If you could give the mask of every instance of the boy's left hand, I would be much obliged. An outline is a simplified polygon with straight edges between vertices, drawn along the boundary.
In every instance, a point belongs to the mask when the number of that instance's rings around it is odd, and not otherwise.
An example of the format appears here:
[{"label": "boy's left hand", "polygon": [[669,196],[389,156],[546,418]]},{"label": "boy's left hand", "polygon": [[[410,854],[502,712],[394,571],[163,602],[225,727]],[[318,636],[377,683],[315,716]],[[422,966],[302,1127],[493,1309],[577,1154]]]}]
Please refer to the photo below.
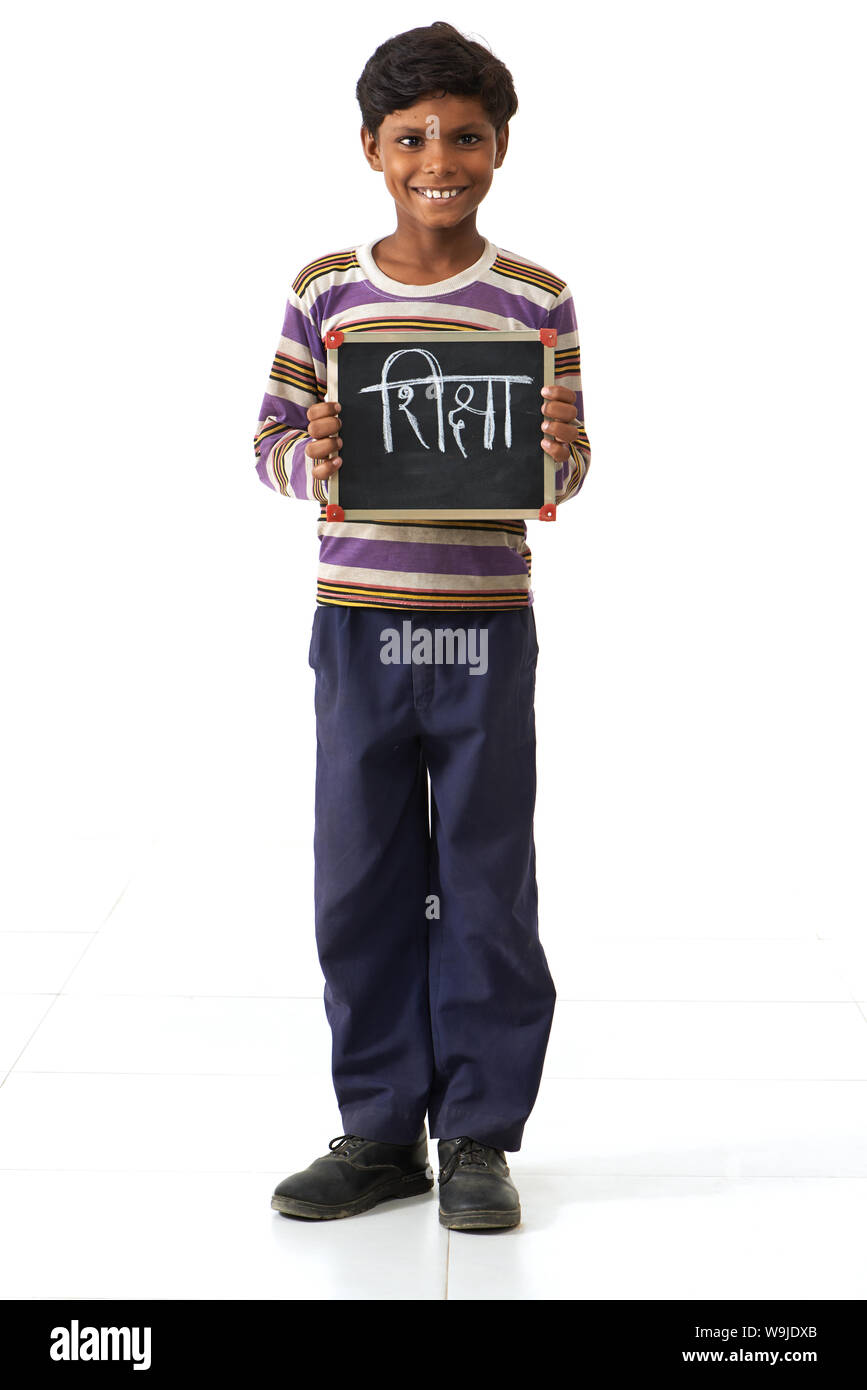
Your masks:
[{"label": "boy's left hand", "polygon": [[561,385],[551,385],[542,387],[541,393],[544,399],[542,413],[546,418],[542,423],[543,446],[555,462],[562,463],[570,456],[570,444],[578,438],[580,432],[577,422],[576,405],[577,393]]}]

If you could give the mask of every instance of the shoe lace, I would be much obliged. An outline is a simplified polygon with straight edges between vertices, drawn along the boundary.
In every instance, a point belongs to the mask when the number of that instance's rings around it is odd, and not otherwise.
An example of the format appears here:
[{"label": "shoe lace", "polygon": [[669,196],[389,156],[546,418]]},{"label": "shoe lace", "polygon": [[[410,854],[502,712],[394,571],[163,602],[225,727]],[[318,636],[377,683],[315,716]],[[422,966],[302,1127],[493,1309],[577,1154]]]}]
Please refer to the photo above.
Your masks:
[{"label": "shoe lace", "polygon": [[329,1150],[334,1151],[340,1151],[341,1155],[347,1155],[353,1151],[361,1144],[366,1142],[362,1137],[349,1134],[334,1137],[329,1143]]},{"label": "shoe lace", "polygon": [[457,1148],[440,1171],[439,1179],[441,1183],[447,1182],[458,1166],[463,1167],[477,1166],[482,1167],[489,1167],[486,1154],[491,1151],[490,1146],[486,1146],[468,1137],[462,1137],[459,1141]]}]

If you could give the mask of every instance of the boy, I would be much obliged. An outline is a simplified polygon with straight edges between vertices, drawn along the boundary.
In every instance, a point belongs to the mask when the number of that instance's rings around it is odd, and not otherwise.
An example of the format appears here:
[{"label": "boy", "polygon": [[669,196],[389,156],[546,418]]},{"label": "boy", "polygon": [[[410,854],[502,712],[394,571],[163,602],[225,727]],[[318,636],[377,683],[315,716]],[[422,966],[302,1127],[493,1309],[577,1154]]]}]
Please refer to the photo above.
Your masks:
[{"label": "boy", "polygon": [[[284,1216],[340,1218],[434,1187],[423,1118],[439,1141],[439,1219],[444,1226],[466,1230],[516,1226],[522,1214],[504,1151],[517,1151],[539,1087],[556,995],[538,932],[533,815],[536,790],[534,696],[537,652],[524,521],[324,522],[328,477],[341,466],[340,401],[325,401],[325,331],[556,328],[555,386],[542,388],[541,443],[556,461],[556,501],[561,504],[578,493],[589,467],[574,306],[568,284],[530,260],[498,248],[476,230],[476,212],[504,158],[517,101],[509,71],[487,49],[440,22],[396,35],[375,49],[357,85],[364,154],[396,203],[397,227],[390,236],[322,256],[301,269],[292,286],[254,443],[259,479],[283,495],[319,501],[319,573],[309,661],[316,674],[317,751],[314,850],[315,931],[332,1040],[332,1075],[344,1130],[323,1156],[277,1185],[270,1205]],[[445,628],[485,657],[485,668],[425,661],[423,629]],[[413,661],[387,664],[383,645],[408,622],[413,632]]]}]

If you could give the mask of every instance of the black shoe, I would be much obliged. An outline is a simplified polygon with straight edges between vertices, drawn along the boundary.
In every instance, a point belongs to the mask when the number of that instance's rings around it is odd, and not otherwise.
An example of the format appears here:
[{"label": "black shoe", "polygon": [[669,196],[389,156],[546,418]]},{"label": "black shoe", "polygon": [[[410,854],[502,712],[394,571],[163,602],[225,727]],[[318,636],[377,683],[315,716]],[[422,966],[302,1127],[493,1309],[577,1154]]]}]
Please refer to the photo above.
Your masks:
[{"label": "black shoe", "polygon": [[439,1170],[439,1223],[452,1229],[467,1230],[511,1227],[519,1224],[521,1217],[519,1195],[511,1179],[504,1151],[480,1143],[468,1137],[438,1141]]},{"label": "black shoe", "polygon": [[318,1158],[307,1168],[284,1179],[276,1188],[271,1200],[271,1207],[282,1215],[321,1219],[333,1219],[357,1214],[388,1200],[413,1196],[433,1188],[433,1173],[428,1161],[427,1136],[423,1125],[417,1140],[409,1145],[388,1144],[354,1135],[343,1135],[329,1141],[329,1153]]}]

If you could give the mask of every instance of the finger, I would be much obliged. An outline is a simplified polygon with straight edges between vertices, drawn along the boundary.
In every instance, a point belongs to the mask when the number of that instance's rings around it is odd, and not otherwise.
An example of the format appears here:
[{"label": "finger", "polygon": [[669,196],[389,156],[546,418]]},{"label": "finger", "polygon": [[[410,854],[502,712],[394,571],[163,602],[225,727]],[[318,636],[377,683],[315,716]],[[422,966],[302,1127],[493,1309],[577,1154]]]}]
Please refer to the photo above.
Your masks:
[{"label": "finger", "polygon": [[571,451],[567,445],[546,438],[542,442],[542,446],[557,463],[563,463],[569,456]]},{"label": "finger", "polygon": [[341,407],[339,402],[333,402],[327,401],[317,403],[312,406],[307,408],[307,414],[308,420],[314,420],[335,414],[339,415]]},{"label": "finger", "polygon": [[334,458],[314,465],[311,470],[313,476],[320,478],[327,478],[341,467],[342,461],[338,456]]},{"label": "finger", "polygon": [[541,409],[542,414],[554,419],[570,422],[576,418],[575,402],[567,403],[557,400],[546,402]]},{"label": "finger", "polygon": [[576,397],[576,393],[563,385],[556,384],[552,384],[541,387],[541,393],[547,400],[557,400],[574,404]]},{"label": "finger", "polygon": [[556,421],[545,420],[542,426],[543,436],[566,443],[571,443],[579,437],[580,431],[578,425]]},{"label": "finger", "polygon": [[332,437],[339,433],[340,425],[340,421],[339,417],[330,416],[332,417],[324,417],[311,421],[307,432],[314,438],[317,439]]},{"label": "finger", "polygon": [[308,456],[320,460],[337,453],[342,445],[342,440],[338,435],[336,439],[332,438],[310,441],[306,447],[306,452]]}]

